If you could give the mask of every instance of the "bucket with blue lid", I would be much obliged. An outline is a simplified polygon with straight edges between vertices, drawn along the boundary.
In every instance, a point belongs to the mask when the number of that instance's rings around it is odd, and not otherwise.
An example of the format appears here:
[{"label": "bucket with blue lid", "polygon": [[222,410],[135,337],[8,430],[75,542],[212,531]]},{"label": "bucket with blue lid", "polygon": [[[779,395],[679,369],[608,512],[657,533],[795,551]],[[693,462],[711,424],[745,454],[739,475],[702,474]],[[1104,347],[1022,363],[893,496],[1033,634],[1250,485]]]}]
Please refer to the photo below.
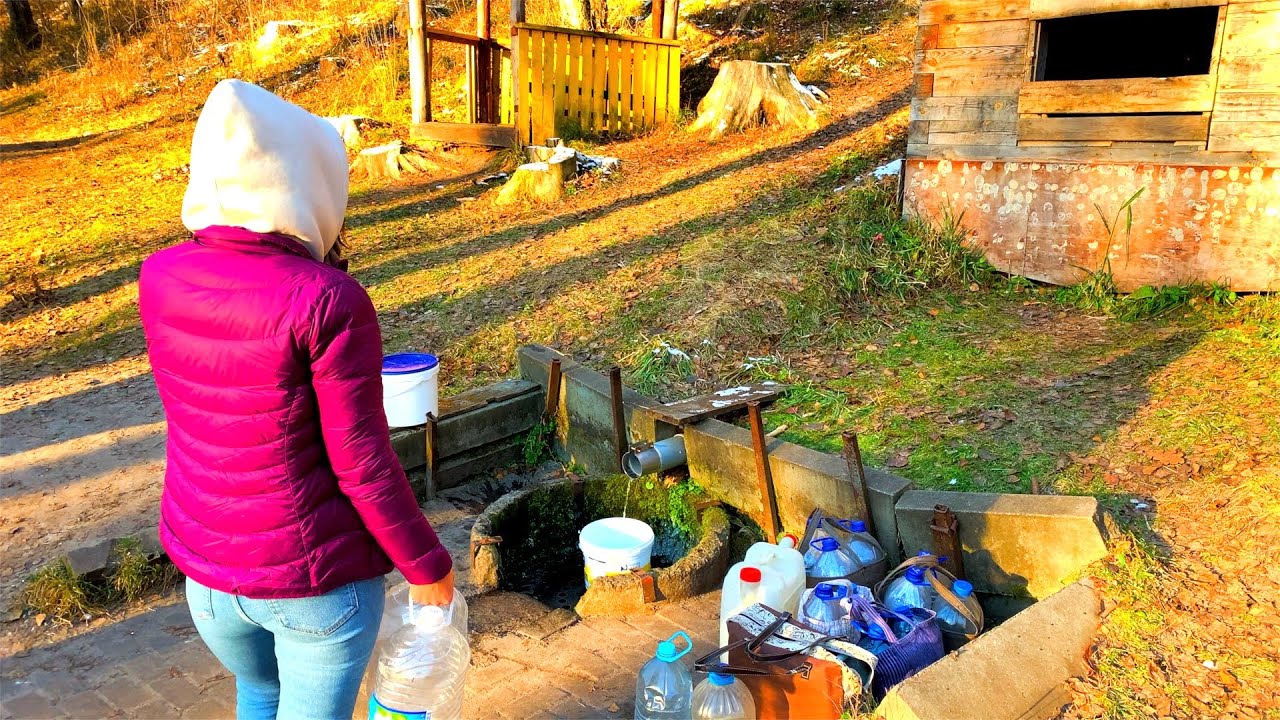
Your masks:
[{"label": "bucket with blue lid", "polygon": [[428,412],[438,417],[438,380],[439,362],[436,356],[424,353],[399,353],[384,356],[382,370],[383,400],[385,414],[390,427],[410,427],[425,424]]}]

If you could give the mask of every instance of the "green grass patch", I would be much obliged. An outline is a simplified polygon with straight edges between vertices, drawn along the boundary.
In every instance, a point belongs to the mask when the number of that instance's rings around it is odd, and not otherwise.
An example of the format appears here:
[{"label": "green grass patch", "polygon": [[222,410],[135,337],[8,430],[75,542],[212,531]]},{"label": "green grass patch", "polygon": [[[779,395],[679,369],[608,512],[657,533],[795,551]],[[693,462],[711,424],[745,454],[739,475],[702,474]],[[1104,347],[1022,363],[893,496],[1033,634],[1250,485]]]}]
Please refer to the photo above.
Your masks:
[{"label": "green grass patch", "polygon": [[151,558],[136,539],[128,538],[116,542],[107,568],[98,577],[92,578],[76,573],[66,558],[58,558],[32,575],[21,593],[20,601],[24,608],[55,620],[71,623],[106,612],[112,608],[130,604],[173,586],[181,575],[167,560]]}]

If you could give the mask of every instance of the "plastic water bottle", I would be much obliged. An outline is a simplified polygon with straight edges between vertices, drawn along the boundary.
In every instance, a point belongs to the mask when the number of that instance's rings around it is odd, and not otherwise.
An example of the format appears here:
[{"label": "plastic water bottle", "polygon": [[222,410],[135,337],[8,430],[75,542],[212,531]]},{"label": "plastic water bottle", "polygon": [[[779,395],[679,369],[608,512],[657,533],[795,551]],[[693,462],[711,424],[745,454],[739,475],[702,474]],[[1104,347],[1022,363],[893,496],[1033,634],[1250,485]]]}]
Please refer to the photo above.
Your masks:
[{"label": "plastic water bottle", "polygon": [[806,599],[801,608],[798,620],[819,633],[839,637],[849,637],[852,631],[849,613],[843,602],[848,596],[848,588],[842,585],[824,582],[818,584],[811,593],[806,594]]},{"label": "plastic water bottle", "polygon": [[867,530],[865,522],[861,520],[843,520],[838,523],[849,533],[850,537],[846,543],[848,549],[863,567],[869,566],[885,558],[885,554],[879,543]]},{"label": "plastic water bottle", "polygon": [[692,707],[692,720],[755,720],[757,716],[754,701],[746,686],[731,675],[713,672],[694,689]]},{"label": "plastic water bottle", "polygon": [[882,628],[878,624],[855,622],[852,627],[861,634],[857,644],[877,656],[888,650],[891,646]]},{"label": "plastic water bottle", "polygon": [[393,635],[381,651],[369,711],[370,720],[393,718],[397,720],[461,720],[465,679],[470,665],[470,651],[467,639],[450,622],[449,612],[445,608],[427,606],[414,608],[411,621]]},{"label": "plastic water bottle", "polygon": [[[413,613],[422,607],[413,604],[409,597],[410,585],[403,583],[387,594],[375,646],[365,671],[357,706],[366,706],[376,680],[378,661],[392,636],[406,625],[412,622]],[[464,637],[468,637],[468,605],[463,595],[455,589],[449,612],[450,622]]]},{"label": "plastic water bottle", "polygon": [[[681,630],[658,645],[654,657],[645,664],[639,673],[636,686],[634,720],[691,720],[693,691],[692,675],[680,658],[692,649],[691,638]],[[682,650],[678,650],[675,641],[682,638],[687,646]]]},{"label": "plastic water bottle", "polygon": [[892,581],[885,591],[883,601],[884,605],[893,610],[904,607],[931,609],[936,595],[925,576],[925,569],[919,566],[913,566],[908,568],[905,574]]},{"label": "plastic water bottle", "polygon": [[808,577],[813,578],[836,578],[848,576],[858,571],[862,566],[843,548],[838,540],[832,537],[825,537],[811,542],[811,547],[819,552],[808,572]]},{"label": "plastic water bottle", "polygon": [[935,603],[933,608],[937,614],[937,621],[944,630],[949,630],[957,633],[980,632],[982,628],[983,618],[983,611],[977,599],[973,594],[973,585],[965,580],[956,580],[951,589],[956,596],[971,612],[978,622],[978,628],[972,628],[958,609],[948,603],[935,593]]}]

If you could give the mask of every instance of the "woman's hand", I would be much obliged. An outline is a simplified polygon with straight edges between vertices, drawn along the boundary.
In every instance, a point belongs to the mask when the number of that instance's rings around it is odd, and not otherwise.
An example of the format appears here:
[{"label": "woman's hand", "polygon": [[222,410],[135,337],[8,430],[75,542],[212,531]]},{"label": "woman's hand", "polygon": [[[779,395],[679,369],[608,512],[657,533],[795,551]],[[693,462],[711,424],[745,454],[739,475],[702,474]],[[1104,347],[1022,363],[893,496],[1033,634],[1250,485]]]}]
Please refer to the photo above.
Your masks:
[{"label": "woman's hand", "polygon": [[410,585],[409,592],[411,601],[416,604],[447,607],[451,604],[454,593],[454,575],[451,569],[448,574],[435,583],[423,585]]}]

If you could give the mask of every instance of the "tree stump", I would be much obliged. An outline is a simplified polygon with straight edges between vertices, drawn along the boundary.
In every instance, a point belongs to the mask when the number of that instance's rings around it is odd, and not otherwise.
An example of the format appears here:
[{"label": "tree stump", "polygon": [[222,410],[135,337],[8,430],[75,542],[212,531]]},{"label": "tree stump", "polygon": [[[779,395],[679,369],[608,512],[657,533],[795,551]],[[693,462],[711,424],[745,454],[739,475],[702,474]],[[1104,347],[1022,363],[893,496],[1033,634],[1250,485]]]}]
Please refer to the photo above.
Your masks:
[{"label": "tree stump", "polygon": [[576,152],[569,148],[561,147],[555,149],[545,161],[532,162],[520,166],[498,193],[495,204],[501,206],[530,202],[540,204],[552,203],[562,198],[564,194],[563,184],[577,175]]},{"label": "tree stump", "polygon": [[414,148],[397,141],[385,145],[369,148],[356,155],[351,165],[351,175],[364,174],[371,178],[398,179],[405,173],[411,174],[425,172],[440,172],[444,167],[423,155]]},{"label": "tree stump", "polygon": [[798,127],[807,130],[815,130],[820,127],[828,111],[812,91],[800,83],[787,63],[760,63],[749,61],[728,61],[723,64],[711,88],[698,106],[699,115],[688,131],[695,132],[710,128],[712,140],[729,133],[762,125]]}]

